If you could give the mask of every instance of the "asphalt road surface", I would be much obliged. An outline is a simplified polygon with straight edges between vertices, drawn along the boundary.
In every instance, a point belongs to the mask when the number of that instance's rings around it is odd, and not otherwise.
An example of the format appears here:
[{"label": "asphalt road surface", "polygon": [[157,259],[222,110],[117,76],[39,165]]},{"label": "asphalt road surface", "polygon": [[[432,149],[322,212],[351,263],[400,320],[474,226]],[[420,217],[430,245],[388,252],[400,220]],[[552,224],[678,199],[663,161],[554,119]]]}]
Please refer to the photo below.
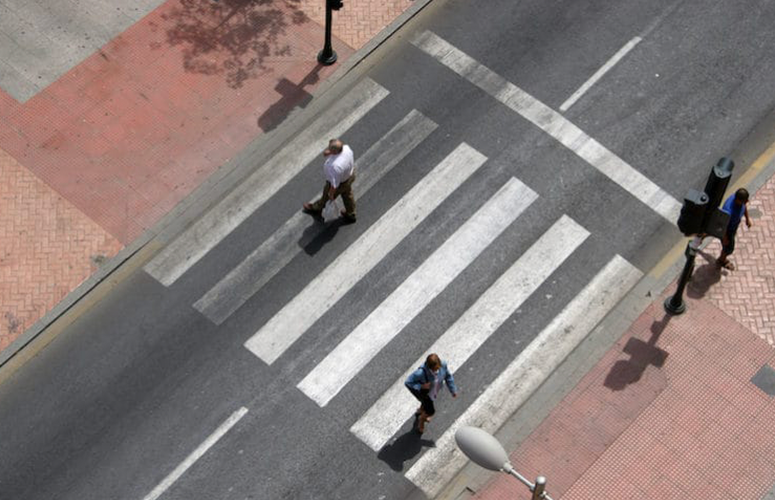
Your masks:
[{"label": "asphalt road surface", "polygon": [[[68,328],[0,388],[0,428],[7,429],[0,440],[0,498],[5,499],[399,499],[418,494],[435,495],[463,463],[450,438],[456,426],[472,422],[493,431],[587,333],[681,237],[673,223],[687,188],[702,186],[711,166],[722,156],[739,153],[737,175],[745,170],[746,140],[772,113],[775,83],[775,5],[765,1],[490,1],[436,0],[364,63],[356,82],[270,160]],[[358,223],[318,225],[298,209],[321,190],[321,150],[331,136],[340,136],[357,154]],[[443,394],[437,415],[422,438],[411,431],[414,403],[401,381],[429,350],[449,361],[462,394],[455,400]]]}]

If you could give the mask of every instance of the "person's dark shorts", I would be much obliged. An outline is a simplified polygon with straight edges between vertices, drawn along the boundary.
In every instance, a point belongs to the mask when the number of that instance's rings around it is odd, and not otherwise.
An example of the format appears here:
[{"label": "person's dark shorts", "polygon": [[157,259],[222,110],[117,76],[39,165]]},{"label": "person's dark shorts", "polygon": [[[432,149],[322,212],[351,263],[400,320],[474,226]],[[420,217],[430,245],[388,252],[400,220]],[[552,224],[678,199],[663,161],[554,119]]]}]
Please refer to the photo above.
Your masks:
[{"label": "person's dark shorts", "polygon": [[727,255],[731,255],[734,251],[735,247],[735,232],[729,232],[729,230],[726,234],[726,240],[727,240],[726,244],[722,243],[722,248],[723,252]]},{"label": "person's dark shorts", "polygon": [[433,400],[430,399],[429,394],[429,390],[426,389],[416,390],[412,388],[408,388],[413,395],[417,400],[421,402],[422,408],[426,414],[426,415],[431,416],[435,414],[435,406]]}]

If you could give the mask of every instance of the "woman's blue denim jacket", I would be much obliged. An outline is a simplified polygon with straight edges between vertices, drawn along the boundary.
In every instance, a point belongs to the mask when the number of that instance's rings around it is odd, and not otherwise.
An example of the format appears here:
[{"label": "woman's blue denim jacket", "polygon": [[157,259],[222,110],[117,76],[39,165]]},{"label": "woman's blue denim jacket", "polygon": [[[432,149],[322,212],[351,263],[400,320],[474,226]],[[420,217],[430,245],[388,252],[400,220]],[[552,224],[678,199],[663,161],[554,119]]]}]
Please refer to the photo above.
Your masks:
[{"label": "woman's blue denim jacket", "polygon": [[[433,372],[424,364],[409,375],[405,382],[406,386],[417,391],[421,391],[421,386],[426,383],[434,380]],[[442,361],[439,375],[449,390],[453,395],[457,393],[457,390],[452,373],[450,372],[446,363]]]}]

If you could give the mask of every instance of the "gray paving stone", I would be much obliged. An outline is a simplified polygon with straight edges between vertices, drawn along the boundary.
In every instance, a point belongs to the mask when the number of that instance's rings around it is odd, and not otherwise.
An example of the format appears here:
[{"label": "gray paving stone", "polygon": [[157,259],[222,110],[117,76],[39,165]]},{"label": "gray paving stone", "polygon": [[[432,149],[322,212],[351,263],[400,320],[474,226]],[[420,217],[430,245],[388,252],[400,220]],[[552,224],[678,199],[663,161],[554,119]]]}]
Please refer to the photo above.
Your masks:
[{"label": "gray paving stone", "polygon": [[775,369],[765,364],[759,370],[752,378],[751,382],[764,392],[770,396],[775,396]]},{"label": "gray paving stone", "polygon": [[4,70],[0,80],[0,87],[18,101],[25,102],[111,40],[164,2],[164,0],[134,0],[130,2],[118,0],[0,0],[0,62]]}]

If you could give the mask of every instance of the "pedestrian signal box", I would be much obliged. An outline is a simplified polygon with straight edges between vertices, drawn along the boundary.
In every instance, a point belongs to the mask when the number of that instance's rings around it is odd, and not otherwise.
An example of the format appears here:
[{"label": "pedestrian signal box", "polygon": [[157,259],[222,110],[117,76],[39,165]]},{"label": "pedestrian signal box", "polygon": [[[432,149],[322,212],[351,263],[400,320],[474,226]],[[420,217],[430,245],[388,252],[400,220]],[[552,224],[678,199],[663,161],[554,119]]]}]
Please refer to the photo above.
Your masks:
[{"label": "pedestrian signal box", "polygon": [[709,199],[706,193],[690,189],[683,203],[677,224],[682,233],[687,236],[693,235],[702,232],[703,228],[703,224]]}]

